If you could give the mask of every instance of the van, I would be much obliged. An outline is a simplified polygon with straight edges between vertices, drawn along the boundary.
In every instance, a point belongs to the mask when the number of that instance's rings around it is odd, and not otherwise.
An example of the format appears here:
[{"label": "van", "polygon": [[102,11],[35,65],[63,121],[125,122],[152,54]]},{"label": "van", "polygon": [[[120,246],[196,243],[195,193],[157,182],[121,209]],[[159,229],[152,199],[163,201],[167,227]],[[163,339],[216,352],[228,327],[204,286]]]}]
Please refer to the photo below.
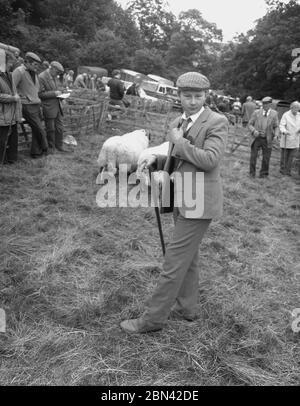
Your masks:
[{"label": "van", "polygon": [[181,104],[180,99],[178,95],[178,88],[164,83],[161,83],[149,81],[143,81],[142,85],[145,92],[149,95],[172,103],[174,108],[179,109],[181,109]]},{"label": "van", "polygon": [[77,74],[79,74],[86,73],[91,75],[95,74],[99,77],[108,76],[108,72],[107,69],[99,67],[91,66],[79,66],[77,70]]},{"label": "van", "polygon": [[136,78],[138,77],[142,79],[143,81],[145,80],[149,80],[149,78],[145,75],[141,73],[132,70],[126,69],[121,69],[120,72],[120,79],[124,84],[126,90],[134,83]]}]

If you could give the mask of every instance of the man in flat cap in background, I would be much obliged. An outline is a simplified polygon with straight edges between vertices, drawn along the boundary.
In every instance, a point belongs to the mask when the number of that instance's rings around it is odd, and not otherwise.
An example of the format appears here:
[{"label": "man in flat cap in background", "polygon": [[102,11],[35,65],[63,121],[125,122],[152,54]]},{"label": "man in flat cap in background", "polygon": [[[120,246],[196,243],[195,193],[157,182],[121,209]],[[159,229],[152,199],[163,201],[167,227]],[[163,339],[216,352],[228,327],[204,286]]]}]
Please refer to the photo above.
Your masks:
[{"label": "man in flat cap in background", "polygon": [[[191,321],[197,318],[198,287],[199,283],[198,252],[200,243],[212,220],[222,214],[223,198],[220,174],[220,166],[225,150],[228,133],[228,121],[225,116],[212,111],[209,107],[204,105],[207,91],[210,87],[209,79],[197,72],[188,72],[179,77],[176,84],[184,113],[171,124],[167,138],[170,144],[168,156],[164,157],[164,171],[170,173],[174,181],[174,196],[180,204],[174,204],[173,212],[175,223],[173,236],[166,249],[162,273],[154,292],[147,302],[144,312],[139,318],[122,321],[120,325],[122,329],[128,333],[143,333],[159,330],[164,327],[169,316]],[[161,156],[151,155],[141,164],[146,168],[153,167],[159,169],[159,162],[163,161]],[[165,207],[168,199],[163,199]],[[186,196],[191,196],[187,202]]]},{"label": "man in flat cap in background", "polygon": [[24,64],[16,68],[13,72],[13,77],[18,93],[20,96],[22,104],[22,112],[23,116],[31,128],[32,132],[31,154],[32,158],[37,158],[48,153],[48,146],[45,129],[44,129],[41,117],[41,101],[38,95],[39,91],[39,82],[37,72],[41,62],[40,58],[35,54],[31,52],[27,52],[24,59]]},{"label": "man in flat cap in background", "polygon": [[250,143],[251,147],[250,166],[250,176],[254,178],[256,174],[256,166],[258,151],[262,148],[262,163],[259,178],[267,178],[269,174],[269,164],[271,155],[273,139],[279,135],[279,123],[277,111],[271,108],[272,102],[272,97],[264,97],[262,100],[262,109],[255,110],[250,119],[248,125],[251,135],[251,139]]},{"label": "man in flat cap in background", "polygon": [[51,61],[49,68],[39,74],[40,87],[39,96],[42,101],[43,112],[45,121],[49,149],[49,153],[54,153],[55,149],[61,152],[66,152],[63,148],[63,122],[62,118],[63,114],[61,104],[59,97],[62,93],[59,89],[59,84],[58,75],[64,72],[63,66],[58,61]]}]

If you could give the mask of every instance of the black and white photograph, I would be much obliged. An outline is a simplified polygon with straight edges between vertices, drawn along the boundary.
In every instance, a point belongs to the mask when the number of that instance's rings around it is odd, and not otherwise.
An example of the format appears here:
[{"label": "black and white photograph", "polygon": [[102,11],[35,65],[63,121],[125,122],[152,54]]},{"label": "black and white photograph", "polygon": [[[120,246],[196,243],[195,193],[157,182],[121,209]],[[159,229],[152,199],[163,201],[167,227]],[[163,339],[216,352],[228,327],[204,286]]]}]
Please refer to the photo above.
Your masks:
[{"label": "black and white photograph", "polygon": [[300,0],[0,0],[0,388],[0,393],[12,387],[92,388],[95,401],[120,401],[130,403],[147,400],[203,400],[205,390],[212,387],[300,387]]}]

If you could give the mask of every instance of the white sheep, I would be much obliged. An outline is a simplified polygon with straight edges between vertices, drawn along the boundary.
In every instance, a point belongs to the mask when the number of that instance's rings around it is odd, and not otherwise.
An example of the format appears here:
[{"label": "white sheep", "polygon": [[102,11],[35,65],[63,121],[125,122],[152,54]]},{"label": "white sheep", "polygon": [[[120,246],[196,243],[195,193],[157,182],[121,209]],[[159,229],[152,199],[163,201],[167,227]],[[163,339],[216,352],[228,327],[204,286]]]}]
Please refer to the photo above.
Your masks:
[{"label": "white sheep", "polygon": [[148,147],[149,143],[149,132],[143,129],[139,129],[121,136],[114,136],[107,139],[104,143],[102,147],[97,161],[100,168],[100,176],[105,170],[113,176],[116,174],[118,169],[121,164],[127,164],[127,171],[130,173],[136,170],[139,157],[142,151]]}]

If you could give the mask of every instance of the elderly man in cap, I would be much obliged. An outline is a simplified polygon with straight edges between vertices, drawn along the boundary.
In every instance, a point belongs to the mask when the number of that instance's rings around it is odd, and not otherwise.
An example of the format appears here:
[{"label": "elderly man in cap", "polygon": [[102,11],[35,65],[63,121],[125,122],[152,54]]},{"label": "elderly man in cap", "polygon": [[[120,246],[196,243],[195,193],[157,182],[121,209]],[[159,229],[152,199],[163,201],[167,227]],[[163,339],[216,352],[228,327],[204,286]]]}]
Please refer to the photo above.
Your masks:
[{"label": "elderly man in cap", "polygon": [[31,52],[27,52],[24,60],[24,64],[16,68],[13,72],[13,79],[16,85],[17,90],[21,98],[22,106],[22,112],[23,116],[31,128],[32,132],[31,154],[32,158],[37,158],[48,153],[48,146],[45,129],[44,129],[41,118],[41,101],[38,95],[40,87],[39,86],[39,82],[37,72],[41,62],[40,58],[35,54]]},{"label": "elderly man in cap", "polygon": [[[198,265],[199,245],[212,220],[222,214],[223,202],[222,188],[220,174],[220,166],[225,150],[228,133],[228,121],[224,115],[214,112],[205,104],[206,94],[210,86],[209,79],[197,72],[188,72],[179,77],[176,84],[184,113],[171,124],[167,138],[169,142],[169,151],[167,157],[152,155],[147,157],[141,166],[147,168],[152,166],[154,170],[159,170],[162,163],[164,171],[170,173],[174,181],[174,205],[173,212],[175,223],[174,233],[166,250],[162,272],[157,285],[152,295],[148,300],[143,314],[139,318],[122,321],[120,325],[122,329],[128,333],[143,333],[159,330],[164,327],[169,316],[190,321],[197,319],[199,271]],[[167,188],[163,188],[165,212],[169,211],[171,198],[166,200]]]},{"label": "elderly man in cap", "polygon": [[42,101],[43,112],[46,126],[48,144],[49,146],[49,153],[54,153],[55,149],[61,152],[66,152],[63,148],[63,122],[62,118],[63,114],[59,96],[63,93],[59,89],[59,84],[58,75],[64,72],[64,68],[58,61],[52,61],[49,68],[47,69],[39,75],[40,87],[39,96]]},{"label": "elderly man in cap", "polygon": [[250,176],[254,178],[256,174],[256,164],[258,152],[261,148],[263,154],[260,174],[260,178],[266,178],[269,174],[269,164],[271,155],[273,138],[279,136],[279,121],[277,112],[271,108],[272,101],[272,97],[266,97],[262,99],[262,109],[256,110],[253,113],[249,121],[248,127],[251,134],[251,145],[250,168]]}]

